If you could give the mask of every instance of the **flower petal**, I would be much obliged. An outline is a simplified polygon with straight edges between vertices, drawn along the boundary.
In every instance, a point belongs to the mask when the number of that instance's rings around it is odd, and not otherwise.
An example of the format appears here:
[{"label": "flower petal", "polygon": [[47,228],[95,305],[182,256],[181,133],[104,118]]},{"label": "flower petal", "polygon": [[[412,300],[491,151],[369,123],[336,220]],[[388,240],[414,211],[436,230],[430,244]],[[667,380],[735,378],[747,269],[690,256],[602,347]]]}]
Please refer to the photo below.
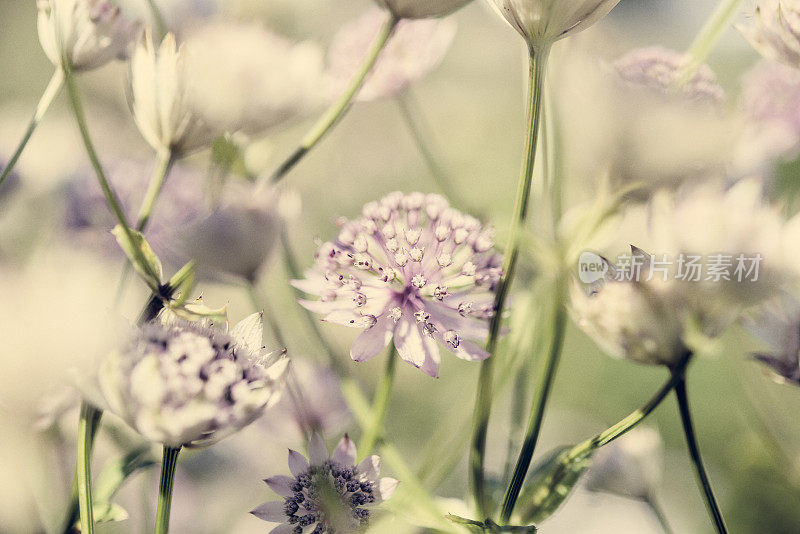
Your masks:
[{"label": "flower petal", "polygon": [[403,315],[397,325],[394,338],[394,343],[400,357],[414,366],[421,369],[430,376],[438,377],[438,365],[440,358],[436,342],[429,336],[423,334],[413,319],[414,311],[404,310]]},{"label": "flower petal", "polygon": [[288,464],[291,472],[295,477],[305,473],[309,467],[309,463],[303,455],[296,451],[289,449]]},{"label": "flower petal", "polygon": [[288,524],[289,523],[284,523],[280,525],[271,530],[269,534],[292,534],[294,530],[294,525]]},{"label": "flower petal", "polygon": [[314,432],[310,437],[308,446],[309,458],[311,465],[321,465],[330,459],[330,457],[326,446],[322,438],[318,433]]},{"label": "flower petal", "polygon": [[254,313],[244,319],[235,325],[230,333],[236,340],[244,345],[250,352],[258,353],[264,345],[263,340],[263,313]]},{"label": "flower petal", "polygon": [[363,473],[370,481],[377,481],[381,467],[381,458],[377,455],[371,455],[360,462],[357,467],[358,472]]},{"label": "flower petal", "polygon": [[355,444],[346,433],[345,436],[341,439],[334,452],[332,459],[339,464],[347,466],[351,466],[355,464],[356,455],[357,453]]},{"label": "flower petal", "polygon": [[387,314],[380,317],[375,325],[365,330],[356,338],[351,347],[350,352],[351,357],[354,361],[361,362],[369,360],[379,354],[389,344],[394,332],[394,322]]},{"label": "flower petal", "polygon": [[375,492],[376,504],[388,500],[393,495],[399,484],[399,481],[393,478],[386,477],[381,479],[376,483]]},{"label": "flower petal", "polygon": [[[458,348],[454,350],[450,350],[459,358],[468,361],[481,361],[487,359],[492,355],[477,345],[469,341],[462,340],[459,344]],[[449,349],[449,346],[445,343],[444,345]]]},{"label": "flower petal", "polygon": [[291,485],[294,483],[294,479],[287,476],[278,475],[276,476],[270,477],[264,480],[270,488],[273,491],[279,495],[284,497],[292,495]]},{"label": "flower petal", "polygon": [[271,502],[263,503],[253,510],[250,513],[262,520],[270,522],[279,523],[285,522],[288,519],[284,511],[284,503],[280,501],[273,501]]}]

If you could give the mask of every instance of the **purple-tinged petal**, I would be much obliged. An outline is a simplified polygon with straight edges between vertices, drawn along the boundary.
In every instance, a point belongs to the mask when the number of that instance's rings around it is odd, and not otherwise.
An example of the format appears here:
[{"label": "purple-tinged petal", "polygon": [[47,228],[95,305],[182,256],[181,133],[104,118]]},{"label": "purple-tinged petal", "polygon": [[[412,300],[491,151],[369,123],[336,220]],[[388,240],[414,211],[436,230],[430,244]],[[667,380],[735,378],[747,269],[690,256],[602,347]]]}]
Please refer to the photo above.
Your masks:
[{"label": "purple-tinged petal", "polygon": [[358,472],[363,473],[370,481],[377,481],[381,467],[381,458],[377,455],[371,455],[360,462],[357,467]]},{"label": "purple-tinged petal", "polygon": [[271,530],[269,534],[292,534],[294,530],[294,525],[288,524],[289,523],[284,523],[280,525]]},{"label": "purple-tinged petal", "polygon": [[334,452],[332,459],[337,463],[347,466],[351,466],[355,464],[355,461],[357,452],[355,444],[346,433],[345,436],[341,439]]},{"label": "purple-tinged petal", "polygon": [[303,455],[296,451],[290,449],[289,451],[288,462],[289,468],[291,472],[295,477],[305,473],[309,467],[309,463]]},{"label": "purple-tinged petal", "polygon": [[393,495],[399,484],[399,481],[392,478],[386,477],[380,479],[377,483],[375,489],[375,503],[377,504],[387,500]]},{"label": "purple-tinged petal", "polygon": [[311,465],[316,465],[314,466],[322,465],[330,459],[330,457],[326,446],[321,436],[316,431],[310,437],[308,446],[309,452],[309,458]]},{"label": "purple-tinged petal", "polygon": [[270,489],[279,495],[284,497],[294,494],[290,487],[294,483],[294,479],[286,476],[279,475],[277,476],[270,477],[264,480],[270,488]]},{"label": "purple-tinged petal", "polygon": [[377,323],[363,332],[356,338],[351,347],[350,352],[351,357],[354,361],[361,362],[369,360],[379,354],[390,342],[394,332],[394,321],[387,315],[379,318]]},{"label": "purple-tinged petal", "polygon": [[275,523],[283,523],[288,519],[284,511],[284,502],[280,501],[273,501],[271,502],[263,503],[253,510],[250,513],[262,520]]},{"label": "purple-tinged petal", "polygon": [[394,343],[400,357],[404,360],[433,377],[437,377],[439,355],[437,346],[434,340],[422,333],[420,329],[414,321],[412,312],[404,311],[395,331]]},{"label": "purple-tinged petal", "polygon": [[452,349],[449,344],[444,343],[445,347],[456,355],[460,359],[468,361],[481,361],[488,358],[492,355],[474,343],[467,341],[461,340],[457,349]]},{"label": "purple-tinged petal", "polygon": [[331,302],[314,301],[302,299],[297,299],[297,302],[302,306],[313,313],[315,313],[324,315],[333,312],[338,309],[349,310],[350,306],[344,301],[329,301]]}]

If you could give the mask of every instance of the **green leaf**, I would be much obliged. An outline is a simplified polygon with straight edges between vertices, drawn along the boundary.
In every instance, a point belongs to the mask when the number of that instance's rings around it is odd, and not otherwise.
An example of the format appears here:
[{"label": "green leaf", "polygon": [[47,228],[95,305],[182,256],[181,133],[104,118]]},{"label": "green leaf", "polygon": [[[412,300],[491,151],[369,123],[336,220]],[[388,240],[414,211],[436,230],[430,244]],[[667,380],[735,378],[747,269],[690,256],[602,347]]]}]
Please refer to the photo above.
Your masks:
[{"label": "green leaf", "polygon": [[521,515],[523,521],[537,523],[542,521],[552,515],[563,504],[574,488],[583,473],[591,463],[589,458],[571,459],[568,454],[572,447],[562,447],[553,451],[540,462],[535,467],[519,499],[518,503],[522,510]]},{"label": "green leaf", "polygon": [[525,526],[503,525],[499,525],[489,518],[482,522],[465,518],[451,514],[449,514],[445,517],[454,523],[466,526],[476,532],[487,534],[497,534],[516,533],[533,534],[537,532],[537,528],[532,525]]},{"label": "green leaf", "polygon": [[157,292],[161,283],[163,273],[161,262],[142,234],[131,229],[132,243],[122,225],[117,225],[112,231],[112,233],[130,261],[134,268],[144,280],[150,288]]},{"label": "green leaf", "polygon": [[148,445],[136,449],[121,457],[107,461],[103,468],[94,485],[94,498],[96,502],[109,502],[127,478],[137,471],[143,469],[156,465],[156,461],[151,452],[151,447]]},{"label": "green leaf", "polygon": [[114,522],[120,522],[128,519],[129,515],[127,511],[118,504],[109,502],[99,502],[95,501],[93,505],[93,514],[95,523]]},{"label": "green leaf", "polygon": [[180,307],[185,303],[194,288],[196,280],[196,275],[194,267],[194,262],[190,261],[181,268],[168,282],[167,287],[170,295],[176,295],[171,305],[175,307]]}]

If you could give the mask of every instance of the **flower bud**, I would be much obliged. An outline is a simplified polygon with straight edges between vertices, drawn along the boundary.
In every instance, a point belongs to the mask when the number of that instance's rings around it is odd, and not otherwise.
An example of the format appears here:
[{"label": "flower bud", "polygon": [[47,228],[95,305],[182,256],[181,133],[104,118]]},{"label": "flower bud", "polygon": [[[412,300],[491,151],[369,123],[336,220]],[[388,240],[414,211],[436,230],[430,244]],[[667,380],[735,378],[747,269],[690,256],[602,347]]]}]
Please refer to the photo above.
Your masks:
[{"label": "flower bud", "polygon": [[450,13],[462,7],[472,0],[375,0],[378,4],[387,9],[395,16],[399,18],[408,18],[413,19],[439,17]]}]

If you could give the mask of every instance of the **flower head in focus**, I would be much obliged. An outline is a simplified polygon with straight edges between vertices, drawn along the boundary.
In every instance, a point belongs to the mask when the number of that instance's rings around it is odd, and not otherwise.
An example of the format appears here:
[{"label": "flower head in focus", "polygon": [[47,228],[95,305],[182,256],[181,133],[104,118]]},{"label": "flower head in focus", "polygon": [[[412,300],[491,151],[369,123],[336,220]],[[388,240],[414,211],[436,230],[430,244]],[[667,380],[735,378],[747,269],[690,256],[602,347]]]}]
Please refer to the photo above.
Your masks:
[{"label": "flower head in focus", "polygon": [[292,476],[273,476],[265,480],[269,487],[285,500],[264,503],[250,513],[266,521],[280,524],[271,530],[271,534],[294,534],[311,533],[315,534],[352,533],[365,529],[370,520],[370,508],[390,498],[398,485],[398,481],[391,478],[379,478],[380,458],[374,455],[365,459],[356,466],[356,447],[347,435],[343,436],[331,457],[319,433],[313,433],[309,441],[309,459],[290,449],[288,461]]},{"label": "flower head in focus", "polygon": [[518,32],[522,35],[533,49],[548,47],[556,41],[585,29],[604,17],[618,4],[620,0],[488,0],[491,6]]},{"label": "flower head in focus", "polygon": [[[431,20],[401,21],[358,94],[357,99],[361,101],[369,101],[398,95],[437,66],[442,61],[452,42],[456,31],[456,24],[451,20]],[[336,35],[328,53],[328,75],[331,80],[332,96],[338,96],[359,67],[366,52],[378,33],[385,17],[381,10],[376,8],[368,11],[356,20],[344,26]]]},{"label": "flower head in focus", "polygon": [[125,54],[130,43],[138,28],[138,24],[127,19],[121,13],[119,7],[109,0],[37,0],[38,14],[38,28],[40,43],[49,60],[58,68],[66,61],[72,70],[81,71],[98,68]]},{"label": "flower head in focus", "polygon": [[351,347],[351,357],[356,361],[370,360],[392,341],[401,358],[431,376],[437,377],[440,358],[437,342],[462,359],[473,361],[486,359],[490,355],[474,342],[484,339],[488,331],[487,319],[493,315],[493,292],[501,276],[501,258],[493,249],[494,243],[492,231],[483,228],[479,221],[452,208],[442,196],[433,194],[395,192],[364,206],[360,219],[343,221],[337,239],[322,244],[316,256],[316,266],[306,272],[306,279],[292,282],[299,290],[321,297],[317,302],[304,300],[300,303],[311,311],[325,315],[324,320],[363,330]]},{"label": "flower head in focus", "polygon": [[189,93],[191,82],[187,67],[185,48],[177,45],[174,34],[168,33],[157,48],[153,42],[151,33],[147,30],[139,40],[130,61],[130,90],[131,108],[137,125],[143,137],[157,151],[169,150],[180,155],[208,146],[218,132],[212,131],[197,113],[192,104]]},{"label": "flower head in focus", "polygon": [[595,452],[592,457],[592,464],[586,475],[586,486],[590,491],[610,493],[626,497],[643,500],[650,498],[653,490],[659,483],[661,476],[661,462],[663,458],[663,444],[657,430],[644,427],[634,429],[617,440]]},{"label": "flower head in focus", "polygon": [[450,13],[468,4],[472,0],[374,0],[381,6],[388,10],[397,18],[404,18],[415,19],[440,17]]},{"label": "flower head in focus", "polygon": [[739,27],[743,35],[759,53],[768,59],[775,60],[796,68],[800,68],[800,0],[758,0],[750,25],[743,25]]},{"label": "flower head in focus", "polygon": [[744,321],[747,329],[768,344],[770,348],[769,352],[759,353],[754,354],[754,358],[763,363],[770,369],[771,376],[778,382],[800,385],[800,303],[793,297],[786,296],[764,305],[753,317],[749,317]]},{"label": "flower head in focus", "polygon": [[230,332],[209,324],[191,323],[178,319],[163,323],[153,322],[139,329],[124,346],[110,354],[103,363],[100,372],[100,386],[104,399],[111,411],[121,417],[147,439],[173,447],[209,444],[248,425],[278,400],[288,361],[282,354],[268,353],[262,346],[262,314],[253,314],[239,323]]}]

